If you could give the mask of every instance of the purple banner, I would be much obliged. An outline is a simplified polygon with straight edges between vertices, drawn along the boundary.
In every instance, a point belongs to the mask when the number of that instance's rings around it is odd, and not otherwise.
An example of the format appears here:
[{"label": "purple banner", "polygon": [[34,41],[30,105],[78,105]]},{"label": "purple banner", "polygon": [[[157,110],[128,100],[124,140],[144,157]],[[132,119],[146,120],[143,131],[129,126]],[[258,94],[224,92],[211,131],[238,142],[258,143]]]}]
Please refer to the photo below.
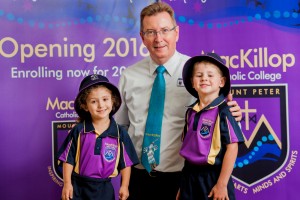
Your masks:
[{"label": "purple banner", "polygon": [[297,96],[298,86],[297,82],[299,71],[300,50],[297,45],[300,41],[300,25],[299,5],[298,1],[239,1],[229,0],[225,1],[208,0],[204,1],[167,1],[176,11],[176,17],[180,27],[180,40],[178,46],[180,51],[192,56],[213,51],[221,55],[230,69],[232,86],[232,92],[242,109],[243,117],[241,124],[245,139],[245,143],[239,147],[239,153],[233,172],[233,176],[237,199],[271,199],[275,200],[292,199],[296,197],[296,187],[299,183],[300,170],[296,167],[300,141],[297,133],[300,127],[296,121],[299,104]]},{"label": "purple banner", "polygon": [[[0,7],[0,63],[1,67],[0,76],[1,106],[2,118],[1,122],[2,138],[0,143],[2,163],[0,188],[2,192],[1,199],[47,199],[51,200],[60,198],[63,183],[54,158],[57,149],[68,132],[77,115],[74,111],[74,99],[77,94],[80,82],[86,75],[94,73],[101,74],[108,77],[113,83],[117,84],[122,71],[129,65],[147,55],[147,51],[142,44],[139,34],[139,13],[142,7],[146,6],[148,2],[116,1],[98,1],[94,0],[80,1],[67,0],[61,1],[56,0],[46,1],[33,0],[19,1],[2,1]],[[112,181],[117,188],[119,177]]]},{"label": "purple banner", "polygon": [[[2,119],[0,123],[2,138],[0,142],[2,165],[0,172],[2,179],[0,185],[2,193],[1,199],[59,199],[63,183],[54,156],[77,116],[74,110],[74,101],[80,82],[86,75],[95,73],[107,76],[113,83],[117,84],[123,69],[149,54],[139,38],[139,14],[142,8],[153,1],[99,1],[95,0],[73,1],[6,0],[1,2],[0,9],[0,82]],[[297,113],[299,109],[298,86],[300,43],[300,12],[299,1],[295,0],[280,1],[234,0],[219,1],[215,0],[172,0],[166,1],[174,8],[180,31],[180,37],[177,45],[178,51],[191,56],[213,51],[221,55],[230,69],[232,84],[232,91],[243,112],[242,128],[246,142],[240,149],[233,173],[237,199],[259,199],[287,200],[295,198],[300,175],[298,156],[300,148],[300,138],[297,133],[300,127]],[[116,177],[114,184],[118,186]]]}]

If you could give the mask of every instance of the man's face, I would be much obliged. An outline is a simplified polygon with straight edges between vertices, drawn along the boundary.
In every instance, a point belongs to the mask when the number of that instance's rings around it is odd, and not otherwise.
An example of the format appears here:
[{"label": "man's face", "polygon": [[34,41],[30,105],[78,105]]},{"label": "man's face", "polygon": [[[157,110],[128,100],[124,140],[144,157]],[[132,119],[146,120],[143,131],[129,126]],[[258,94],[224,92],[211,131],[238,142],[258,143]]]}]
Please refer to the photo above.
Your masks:
[{"label": "man's face", "polygon": [[[140,33],[142,40],[144,44],[147,48],[149,52],[152,59],[158,64],[163,64],[167,62],[173,55],[176,49],[176,44],[178,40],[179,36],[179,27],[174,28],[174,24],[170,16],[167,12],[163,12],[152,16],[145,16],[143,23],[143,32]],[[157,33],[151,36],[147,36],[147,34],[143,34],[148,31],[153,31]],[[166,32],[165,30],[171,30]]]}]

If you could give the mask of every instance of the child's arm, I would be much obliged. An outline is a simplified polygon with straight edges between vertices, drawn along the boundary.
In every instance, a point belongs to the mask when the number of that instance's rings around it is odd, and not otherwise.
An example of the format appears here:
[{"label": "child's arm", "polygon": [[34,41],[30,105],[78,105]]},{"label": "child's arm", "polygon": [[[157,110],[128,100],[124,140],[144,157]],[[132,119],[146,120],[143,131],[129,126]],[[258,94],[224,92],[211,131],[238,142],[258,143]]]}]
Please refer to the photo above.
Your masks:
[{"label": "child's arm", "polygon": [[131,167],[125,167],[125,168],[121,170],[121,184],[119,192],[119,199],[122,200],[126,200],[128,198],[129,194],[129,189],[128,191],[130,177],[131,171]]},{"label": "child's arm", "polygon": [[223,161],[221,172],[216,185],[213,188],[210,193],[208,197],[214,197],[214,199],[222,199],[229,200],[228,194],[227,187],[228,182],[233,170],[234,164],[235,163],[238,151],[238,143],[232,143],[227,145],[227,148]]},{"label": "child's arm", "polygon": [[71,176],[73,169],[73,165],[72,165],[68,163],[64,162],[63,165],[63,180],[64,184],[62,192],[62,200],[68,200],[73,198],[73,187],[71,181]]}]

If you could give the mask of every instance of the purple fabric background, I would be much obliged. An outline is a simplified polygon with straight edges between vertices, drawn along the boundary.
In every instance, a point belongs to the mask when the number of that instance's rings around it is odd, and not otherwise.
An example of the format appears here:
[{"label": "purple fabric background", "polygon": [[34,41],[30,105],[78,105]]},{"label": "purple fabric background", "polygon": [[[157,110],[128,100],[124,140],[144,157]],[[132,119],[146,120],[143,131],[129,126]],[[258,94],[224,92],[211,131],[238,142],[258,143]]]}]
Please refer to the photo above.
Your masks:
[{"label": "purple fabric background", "polygon": [[[77,93],[80,81],[83,77],[67,77],[67,70],[93,70],[95,65],[100,70],[107,70],[107,77],[116,84],[123,68],[141,59],[145,53],[145,48],[140,48],[141,42],[139,35],[139,11],[150,2],[144,1],[74,1],[21,1],[2,1],[0,8],[0,84],[1,99],[0,109],[2,114],[0,125],[2,131],[0,143],[1,153],[1,199],[59,199],[61,191],[61,181],[56,174],[53,162],[53,154],[55,146],[55,135],[61,140],[66,130],[53,131],[52,122],[63,122],[76,119],[60,115],[62,114],[73,114],[72,103]],[[249,100],[249,107],[257,109],[257,118],[264,114],[280,140],[286,138],[286,155],[282,164],[274,173],[269,174],[252,185],[245,184],[240,180],[235,179],[237,199],[292,199],[296,197],[296,187],[299,183],[299,170],[297,158],[300,147],[300,140],[297,133],[300,127],[298,121],[299,100],[298,93],[299,58],[300,52],[299,19],[297,1],[260,1],[237,1],[229,0],[220,2],[216,0],[190,1],[167,1],[175,10],[180,32],[178,51],[191,56],[198,55],[203,51],[214,51],[223,56],[233,56],[252,49],[249,59],[253,64],[254,49],[264,48],[268,50],[269,56],[273,54],[279,55],[290,54],[294,56],[296,62],[284,72],[283,65],[251,68],[246,63],[243,69],[230,67],[231,74],[241,73],[247,75],[250,71],[281,74],[281,78],[273,82],[269,80],[232,80],[232,85],[250,85],[254,87],[264,85],[286,85],[286,100],[287,118],[283,119],[279,109],[280,101],[278,97],[249,98],[235,96],[243,110],[245,101]],[[69,44],[71,43],[84,45],[89,43],[95,45],[95,58],[93,62],[85,62],[82,55],[59,57],[56,54],[42,58],[34,55],[21,62],[20,48],[23,43],[35,46],[39,44]],[[62,80],[51,78],[13,78],[12,69],[25,70],[36,70],[42,67],[53,70],[61,70],[63,74]],[[250,122],[250,130],[245,130],[245,121],[241,122],[246,139],[250,137],[255,124]],[[17,55],[11,57],[4,56],[16,50],[8,38],[15,40],[19,47]],[[60,106],[50,107],[49,100],[53,103],[56,99]],[[113,55],[104,56],[111,46]],[[287,132],[281,133],[282,126],[287,126]],[[260,168],[245,172],[255,174]],[[282,175],[278,182],[274,182],[274,177]],[[252,192],[259,186],[263,187],[257,192]],[[113,182],[117,187],[118,178]],[[62,38],[68,38],[67,43]],[[290,168],[286,169],[290,162]]]}]

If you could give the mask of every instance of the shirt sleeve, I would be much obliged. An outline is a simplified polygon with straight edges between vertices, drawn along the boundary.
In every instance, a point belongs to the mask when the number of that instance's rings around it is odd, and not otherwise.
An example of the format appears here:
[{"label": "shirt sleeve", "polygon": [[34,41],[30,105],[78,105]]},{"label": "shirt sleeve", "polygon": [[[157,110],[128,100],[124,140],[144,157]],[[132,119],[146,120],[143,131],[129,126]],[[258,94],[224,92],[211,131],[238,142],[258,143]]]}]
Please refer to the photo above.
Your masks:
[{"label": "shirt sleeve", "polygon": [[227,105],[220,113],[220,123],[221,139],[222,143],[228,144],[233,143],[240,143],[244,142],[244,137],[240,127],[233,116],[229,110],[229,108]]},{"label": "shirt sleeve", "polygon": [[185,124],[182,132],[181,141],[183,141],[185,137],[188,130],[188,123],[190,116],[191,109],[190,108],[188,109],[187,110],[185,114]]},{"label": "shirt sleeve", "polygon": [[122,102],[123,102],[120,107],[116,114],[115,112],[114,118],[119,125],[120,125],[127,130],[130,124],[128,113],[128,109],[124,100],[125,98],[125,90],[124,92],[125,84],[125,78],[123,73],[119,81],[119,89],[121,96]]},{"label": "shirt sleeve", "polygon": [[136,153],[134,146],[127,132],[123,127],[119,126],[120,132],[120,146],[121,150],[120,155],[120,161],[118,167],[119,171],[120,170],[126,167],[133,166],[140,163]]}]

